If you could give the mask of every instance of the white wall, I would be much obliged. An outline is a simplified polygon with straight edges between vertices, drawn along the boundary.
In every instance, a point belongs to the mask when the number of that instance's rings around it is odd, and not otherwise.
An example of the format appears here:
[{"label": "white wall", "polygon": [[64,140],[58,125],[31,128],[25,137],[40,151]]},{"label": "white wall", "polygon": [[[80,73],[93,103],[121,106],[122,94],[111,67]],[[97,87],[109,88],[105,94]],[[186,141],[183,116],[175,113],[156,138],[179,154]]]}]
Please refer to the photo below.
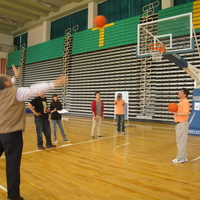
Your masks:
[{"label": "white wall", "polygon": [[43,42],[43,25],[39,26],[35,28],[28,31],[28,47],[38,44]]},{"label": "white wall", "polygon": [[2,45],[3,44],[4,45],[13,46],[13,40],[14,42],[13,36],[0,33],[0,44]]},{"label": "white wall", "polygon": [[[13,36],[0,33],[0,45],[13,46],[14,42],[14,38]],[[0,59],[6,59],[7,62],[8,56],[8,52],[6,52],[0,51]]]},{"label": "white wall", "polygon": [[8,55],[8,53],[6,52],[0,52],[0,58],[4,58],[7,59]]}]

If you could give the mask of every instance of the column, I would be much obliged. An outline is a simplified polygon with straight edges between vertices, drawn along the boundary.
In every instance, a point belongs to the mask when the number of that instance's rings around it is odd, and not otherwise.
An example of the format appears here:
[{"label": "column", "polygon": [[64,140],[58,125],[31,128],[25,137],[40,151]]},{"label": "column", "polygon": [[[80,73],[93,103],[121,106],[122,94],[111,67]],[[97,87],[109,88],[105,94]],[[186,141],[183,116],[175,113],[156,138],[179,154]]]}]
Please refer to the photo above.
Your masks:
[{"label": "column", "polygon": [[51,26],[51,22],[49,21],[44,21],[43,24],[43,29],[42,42],[45,42],[50,40]]},{"label": "column", "polygon": [[93,28],[94,27],[93,22],[94,18],[98,15],[98,4],[94,2],[92,2],[88,4],[88,29]]},{"label": "column", "polygon": [[175,6],[174,5],[174,0],[162,0],[161,4],[162,2],[162,9],[166,9],[167,8]]}]

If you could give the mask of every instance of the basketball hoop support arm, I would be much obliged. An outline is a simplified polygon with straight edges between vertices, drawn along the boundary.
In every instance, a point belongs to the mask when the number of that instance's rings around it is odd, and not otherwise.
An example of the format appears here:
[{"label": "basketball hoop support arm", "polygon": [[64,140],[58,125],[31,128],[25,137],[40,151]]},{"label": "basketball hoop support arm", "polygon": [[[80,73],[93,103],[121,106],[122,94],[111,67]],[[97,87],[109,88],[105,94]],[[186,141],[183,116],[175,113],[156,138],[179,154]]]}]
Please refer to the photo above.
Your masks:
[{"label": "basketball hoop support arm", "polygon": [[195,84],[195,88],[200,88],[200,70],[194,66],[189,63],[188,62],[188,67],[187,68],[183,68],[184,71],[192,78],[193,78],[196,83]]},{"label": "basketball hoop support arm", "polygon": [[[152,36],[153,39],[154,37],[154,35],[146,29],[143,27],[143,30],[147,33]],[[158,38],[157,41],[161,43],[162,44],[163,44]]]}]

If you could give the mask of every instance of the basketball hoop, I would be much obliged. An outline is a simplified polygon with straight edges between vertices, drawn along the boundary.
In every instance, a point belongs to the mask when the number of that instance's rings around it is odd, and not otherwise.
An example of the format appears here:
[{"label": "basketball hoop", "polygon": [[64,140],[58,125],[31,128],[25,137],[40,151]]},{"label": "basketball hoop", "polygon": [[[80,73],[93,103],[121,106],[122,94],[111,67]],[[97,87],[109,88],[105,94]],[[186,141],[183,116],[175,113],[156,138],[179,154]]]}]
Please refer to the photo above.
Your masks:
[{"label": "basketball hoop", "polygon": [[161,60],[162,58],[162,54],[166,52],[166,46],[163,44],[152,44],[148,45],[148,46],[151,51],[150,54],[151,52],[152,60]]}]

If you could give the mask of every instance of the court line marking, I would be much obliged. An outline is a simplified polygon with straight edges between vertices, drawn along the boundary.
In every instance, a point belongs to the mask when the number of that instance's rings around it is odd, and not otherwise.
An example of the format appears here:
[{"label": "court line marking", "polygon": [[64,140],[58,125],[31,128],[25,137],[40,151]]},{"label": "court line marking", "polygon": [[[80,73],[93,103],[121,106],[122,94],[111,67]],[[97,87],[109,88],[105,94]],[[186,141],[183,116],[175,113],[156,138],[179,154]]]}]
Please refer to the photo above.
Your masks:
[{"label": "court line marking", "polygon": [[[62,148],[68,146],[72,146],[82,144],[84,144],[97,141],[108,139],[121,136],[122,135],[114,135],[116,136],[112,136],[104,138],[97,139],[93,140],[89,140],[81,142],[70,144],[69,144],[58,146],[55,148],[47,148],[44,150],[39,150],[39,149],[32,151],[27,152],[23,152],[22,155],[34,153],[38,152],[51,150],[59,148]],[[0,157],[3,158],[5,158],[5,156]]]},{"label": "court line marking", "polygon": [[0,185],[0,189],[1,189],[6,192],[7,192],[7,190],[4,186]]},{"label": "court line marking", "polygon": [[188,162],[192,162],[200,159],[200,156],[196,158],[188,161]]},{"label": "court line marking", "polygon": [[[164,140],[151,138],[139,137],[135,136],[131,136],[129,137],[133,137],[141,139],[145,139],[159,141],[172,143],[176,143],[176,141]],[[195,146],[200,146],[200,144],[196,144],[188,143],[187,144]]]},{"label": "court line marking", "polygon": [[[134,136],[130,136],[133,137],[142,139],[143,138],[144,139],[153,140],[166,142],[173,143],[177,143],[174,141],[163,140],[157,139],[147,138]],[[188,162],[192,162],[200,159],[200,156],[196,158],[188,161]],[[197,144],[187,143],[187,144],[195,146],[200,146],[199,144]]]},{"label": "court line marking", "polygon": [[127,158],[124,156],[119,155],[121,154],[116,153],[116,149],[129,144],[131,143],[124,143],[126,144],[119,145],[113,149],[114,154],[115,154],[123,158]]},{"label": "court line marking", "polygon": [[[69,144],[58,146],[55,148],[47,148],[45,151],[50,150],[52,150],[58,148],[62,148],[68,146],[72,146],[81,144],[85,144],[90,142],[94,142],[96,141],[108,139],[121,136],[123,135],[115,135],[113,136],[112,136],[100,139],[90,140],[85,141],[72,144]],[[140,138],[138,139],[152,140],[166,142],[172,143],[176,143],[175,141],[163,140],[150,138],[140,137],[135,136],[131,136],[131,137]],[[22,155],[33,153],[40,152],[45,150],[37,150],[39,149],[36,150],[27,152],[23,152]],[[199,159],[200,159],[200,156],[192,160],[188,161],[189,162],[195,161]],[[187,143],[194,146],[200,146],[200,145],[196,144]],[[5,156],[3,156],[0,158],[5,158]],[[120,156],[120,155],[116,153],[116,154]],[[127,142],[126,144],[128,144]],[[121,146],[120,144],[119,146]],[[121,157],[123,157],[122,155]]]}]

